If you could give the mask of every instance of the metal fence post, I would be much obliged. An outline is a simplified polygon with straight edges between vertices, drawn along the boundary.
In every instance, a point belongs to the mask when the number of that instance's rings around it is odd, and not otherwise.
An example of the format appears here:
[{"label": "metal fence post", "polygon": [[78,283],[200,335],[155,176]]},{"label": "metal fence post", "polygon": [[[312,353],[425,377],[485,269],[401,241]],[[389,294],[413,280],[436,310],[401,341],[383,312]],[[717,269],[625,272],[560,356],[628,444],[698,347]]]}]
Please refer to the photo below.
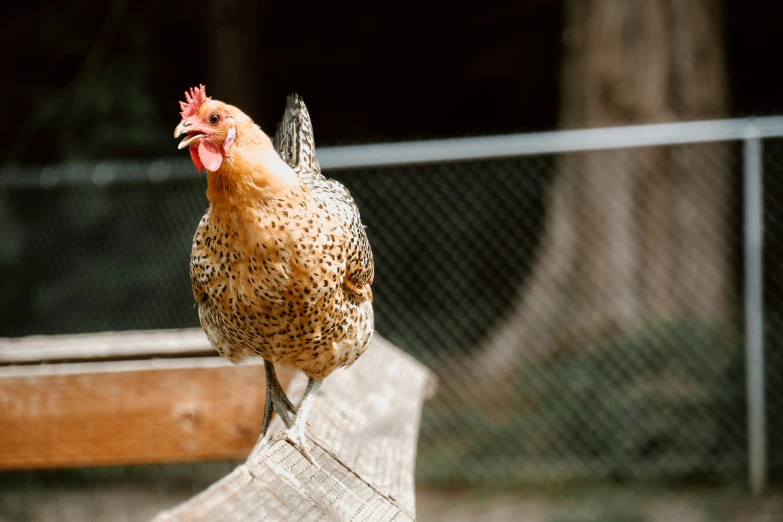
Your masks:
[{"label": "metal fence post", "polygon": [[762,142],[757,128],[751,124],[744,140],[744,259],[746,374],[747,384],[750,488],[754,494],[762,493],[766,485],[767,461],[764,376],[763,273],[763,191],[762,168]]}]

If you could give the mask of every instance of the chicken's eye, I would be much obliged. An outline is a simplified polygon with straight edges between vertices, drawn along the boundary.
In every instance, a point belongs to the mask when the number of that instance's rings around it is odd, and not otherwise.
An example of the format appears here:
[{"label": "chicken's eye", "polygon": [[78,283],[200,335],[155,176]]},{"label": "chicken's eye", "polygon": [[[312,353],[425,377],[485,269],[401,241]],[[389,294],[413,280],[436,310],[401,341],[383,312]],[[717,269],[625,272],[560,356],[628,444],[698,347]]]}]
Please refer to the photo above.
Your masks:
[{"label": "chicken's eye", "polygon": [[209,118],[209,123],[212,125],[216,125],[220,120],[220,118],[218,114],[217,113],[213,113]]}]

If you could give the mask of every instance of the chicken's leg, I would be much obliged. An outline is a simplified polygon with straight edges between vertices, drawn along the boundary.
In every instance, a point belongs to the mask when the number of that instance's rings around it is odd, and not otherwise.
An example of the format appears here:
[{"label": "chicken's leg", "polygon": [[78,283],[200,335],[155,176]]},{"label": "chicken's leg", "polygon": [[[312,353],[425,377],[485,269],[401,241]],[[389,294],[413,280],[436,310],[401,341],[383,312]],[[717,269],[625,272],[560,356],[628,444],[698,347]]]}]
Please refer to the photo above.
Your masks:
[{"label": "chicken's leg", "polygon": [[299,450],[308,461],[318,468],[319,467],[308,449],[305,437],[305,431],[307,418],[314,402],[322,381],[309,378],[308,384],[298,411],[295,416],[292,427],[287,425],[287,429],[276,434],[270,439],[269,444],[271,445],[280,440],[284,439],[289,441],[295,448]]},{"label": "chicken's leg", "polygon": [[273,411],[279,415],[288,429],[294,424],[288,413],[296,413],[296,410],[288,398],[281,386],[275,372],[274,365],[271,361],[264,360],[265,371],[267,383],[265,404],[263,421],[259,441],[265,437],[271,420],[271,416]]}]

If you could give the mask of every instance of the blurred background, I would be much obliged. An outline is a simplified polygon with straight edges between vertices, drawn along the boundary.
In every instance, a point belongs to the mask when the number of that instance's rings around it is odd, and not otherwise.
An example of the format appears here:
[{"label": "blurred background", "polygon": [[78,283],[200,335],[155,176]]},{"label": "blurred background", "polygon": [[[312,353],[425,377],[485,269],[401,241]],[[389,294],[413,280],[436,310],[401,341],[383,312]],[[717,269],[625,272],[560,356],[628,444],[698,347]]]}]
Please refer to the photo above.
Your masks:
[{"label": "blurred background", "polygon": [[[783,520],[783,264],[783,141],[763,141],[764,315],[768,483],[759,497],[749,494],[744,297],[742,142],[722,142],[327,171],[346,185],[358,202],[376,258],[375,304],[378,332],[439,373],[439,394],[424,407],[417,465],[419,519],[539,520],[544,521]],[[238,106],[272,135],[290,92],[301,93],[311,113],[318,147],[684,121],[770,116],[783,113],[783,74],[772,55],[783,37],[783,3],[773,0],[530,0],[458,6],[400,0],[392,4],[225,2],[60,2],[36,0],[6,7],[0,24],[5,41],[0,186],[0,337],[198,327],[188,275],[190,241],[207,204],[204,181],[172,138],[184,89],[204,82],[210,95]],[[122,520],[137,520],[143,502],[164,507],[188,497],[229,472],[236,462],[0,472],[0,520],[69,520],[68,498],[100,506],[127,501]]]}]

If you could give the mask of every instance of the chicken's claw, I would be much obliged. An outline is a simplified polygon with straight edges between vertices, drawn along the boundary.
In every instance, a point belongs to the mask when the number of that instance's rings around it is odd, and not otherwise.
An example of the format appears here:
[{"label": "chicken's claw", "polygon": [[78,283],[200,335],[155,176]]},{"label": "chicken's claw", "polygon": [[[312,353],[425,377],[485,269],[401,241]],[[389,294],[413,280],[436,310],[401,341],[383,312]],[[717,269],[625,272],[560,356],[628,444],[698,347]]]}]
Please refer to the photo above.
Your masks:
[{"label": "chicken's claw", "polygon": [[316,469],[320,469],[320,467],[312,455],[307,444],[303,428],[296,425],[288,429],[279,432],[272,436],[267,443],[267,447],[270,447],[281,440],[285,440],[295,447]]}]

